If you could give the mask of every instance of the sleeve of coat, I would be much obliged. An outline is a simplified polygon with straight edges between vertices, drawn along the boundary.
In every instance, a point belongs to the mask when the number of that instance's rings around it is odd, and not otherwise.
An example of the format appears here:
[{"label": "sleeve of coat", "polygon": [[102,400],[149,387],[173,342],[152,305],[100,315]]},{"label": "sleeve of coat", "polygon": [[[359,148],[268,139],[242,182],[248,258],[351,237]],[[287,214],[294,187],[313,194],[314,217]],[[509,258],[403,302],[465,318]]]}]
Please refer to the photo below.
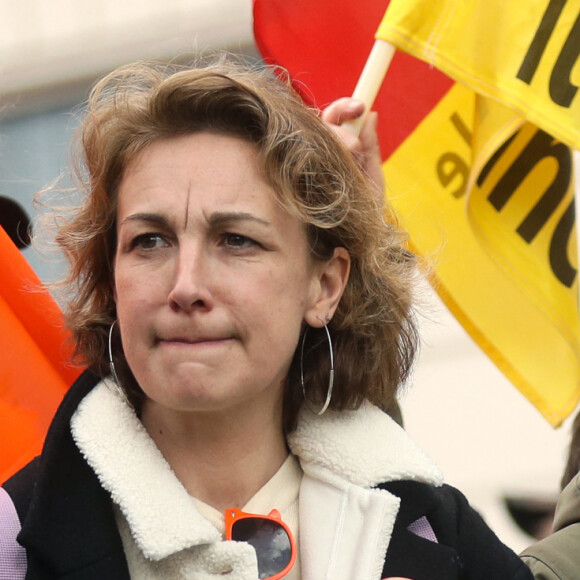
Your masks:
[{"label": "sleeve of coat", "polygon": [[522,555],[522,559],[530,569],[535,580],[560,580],[564,577],[556,573],[549,565],[533,556]]},{"label": "sleeve of coat", "polygon": [[442,498],[442,506],[446,507],[438,514],[433,514],[434,520],[432,524],[435,530],[439,541],[454,546],[457,550],[463,577],[472,580],[531,580],[533,577],[529,569],[515,553],[502,543],[481,517],[469,504],[466,498],[457,490],[449,486],[444,485],[440,490]]},{"label": "sleeve of coat", "polygon": [[558,531],[541,541],[531,546],[522,552],[521,557],[531,570],[536,580],[574,580],[578,578],[580,573],[580,523],[575,523]]}]

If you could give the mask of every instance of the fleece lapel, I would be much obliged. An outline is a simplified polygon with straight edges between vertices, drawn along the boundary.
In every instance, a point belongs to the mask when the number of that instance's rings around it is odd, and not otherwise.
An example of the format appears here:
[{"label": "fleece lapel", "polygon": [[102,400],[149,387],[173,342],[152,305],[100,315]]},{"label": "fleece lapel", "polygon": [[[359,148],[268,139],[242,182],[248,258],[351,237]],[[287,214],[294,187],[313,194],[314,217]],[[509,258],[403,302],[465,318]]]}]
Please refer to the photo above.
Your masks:
[{"label": "fleece lapel", "polygon": [[256,551],[246,542],[224,542],[217,529],[199,513],[193,501],[131,408],[108,386],[106,378],[84,398],[71,420],[71,431],[76,444],[123,516],[120,522],[123,540],[129,557],[131,574],[141,578],[187,577],[194,572],[196,578],[221,578],[224,571],[230,570],[232,580],[255,580],[257,576]]},{"label": "fleece lapel", "polygon": [[71,421],[71,428],[74,440],[101,483],[119,507],[130,526],[133,537],[146,558],[153,560],[160,560],[176,552],[197,545],[221,541],[221,537],[216,528],[200,514],[191,498],[162,455],[131,408],[108,387],[105,379],[82,401]]},{"label": "fleece lapel", "polygon": [[320,418],[306,409],[301,412],[297,429],[288,439],[292,452],[300,458],[304,474],[300,495],[301,564],[303,580],[379,580],[400,504],[400,499],[388,491],[375,488],[381,483],[404,480],[422,482],[437,486],[442,484],[442,473],[432,461],[389,416],[367,402],[357,411],[328,412]]}]

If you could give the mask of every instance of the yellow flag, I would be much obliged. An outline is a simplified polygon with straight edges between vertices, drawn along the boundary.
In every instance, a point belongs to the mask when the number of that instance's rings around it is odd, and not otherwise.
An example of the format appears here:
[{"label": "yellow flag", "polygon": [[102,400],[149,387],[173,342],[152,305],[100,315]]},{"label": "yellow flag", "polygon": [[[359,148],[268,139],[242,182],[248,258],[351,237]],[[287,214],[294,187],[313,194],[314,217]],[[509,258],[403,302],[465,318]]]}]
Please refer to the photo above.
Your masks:
[{"label": "yellow flag", "polygon": [[576,96],[575,74],[580,79],[580,66],[575,66],[580,48],[580,0],[530,0],[516,3],[503,0],[392,0],[376,35],[429,62],[459,81],[383,166],[390,193],[417,250],[434,260],[436,289],[464,327],[504,373],[555,427],[574,410],[580,399],[580,326],[578,316],[578,285],[573,192],[572,155],[568,145],[580,145],[580,96]]},{"label": "yellow flag", "polygon": [[580,149],[580,96],[577,91],[580,80],[580,0],[529,0],[521,1],[497,0],[392,0],[377,32],[377,37],[389,41],[401,49],[432,64],[452,78],[467,85],[480,94],[498,99],[547,132],[576,149]]}]

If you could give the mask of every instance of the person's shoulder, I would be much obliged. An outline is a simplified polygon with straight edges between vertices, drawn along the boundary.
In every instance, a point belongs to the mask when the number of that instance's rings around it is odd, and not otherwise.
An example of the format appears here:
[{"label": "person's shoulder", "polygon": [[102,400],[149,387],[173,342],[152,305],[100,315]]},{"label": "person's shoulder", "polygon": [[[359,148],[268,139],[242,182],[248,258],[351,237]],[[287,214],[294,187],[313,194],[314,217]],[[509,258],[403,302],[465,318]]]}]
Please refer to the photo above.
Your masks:
[{"label": "person's shoulder", "polygon": [[529,569],[512,549],[506,545],[502,541],[488,525],[477,510],[472,507],[464,494],[457,489],[449,485],[444,485],[437,490],[441,500],[440,517],[443,521],[443,525],[447,533],[453,537],[464,564],[468,577],[519,580],[529,580],[533,577]]},{"label": "person's shoulder", "polygon": [[455,526],[464,511],[471,512],[473,511],[468,501],[462,493],[457,489],[447,484],[437,485],[419,481],[401,480],[399,481],[393,481],[379,485],[380,488],[388,491],[399,497],[403,501],[403,506],[411,504],[419,504],[431,514],[436,513],[443,517]]},{"label": "person's shoulder", "polygon": [[580,473],[565,487],[558,500],[554,522],[554,527],[556,531],[549,536],[525,549],[520,555],[523,560],[532,571],[536,580],[569,580],[579,577],[580,561]]},{"label": "person's shoulder", "polygon": [[465,577],[484,580],[531,580],[532,576],[530,571],[516,554],[498,538],[475,509],[470,505],[468,500],[458,489],[446,484],[439,486],[413,481],[400,481],[383,484],[379,487],[400,497],[401,504],[399,517],[406,526],[424,515],[436,538],[438,544],[454,551],[456,557]]},{"label": "person's shoulder", "polygon": [[37,456],[28,463],[4,482],[2,483],[2,487],[7,489],[10,494],[10,489],[19,488],[32,484],[35,480],[37,475],[38,469],[39,456]]},{"label": "person's shoulder", "polygon": [[546,538],[524,550],[520,555],[522,559],[531,570],[536,580],[573,580],[578,578],[580,567],[580,523],[575,523],[554,533]]},{"label": "person's shoulder", "polygon": [[568,484],[562,491],[559,496],[554,518],[554,530],[557,531],[565,528],[573,524],[580,522],[580,473],[578,473]]}]

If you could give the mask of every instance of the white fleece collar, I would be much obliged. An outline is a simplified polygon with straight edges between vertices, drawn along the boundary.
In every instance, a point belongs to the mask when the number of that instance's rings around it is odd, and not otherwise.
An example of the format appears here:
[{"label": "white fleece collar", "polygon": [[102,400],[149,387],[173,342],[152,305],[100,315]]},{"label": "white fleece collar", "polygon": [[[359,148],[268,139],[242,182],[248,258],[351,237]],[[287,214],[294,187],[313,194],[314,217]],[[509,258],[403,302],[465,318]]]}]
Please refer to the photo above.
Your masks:
[{"label": "white fleece collar", "polygon": [[[366,403],[357,411],[328,411],[320,418],[306,409],[300,412],[297,430],[288,437],[289,447],[299,459],[305,474],[300,494],[300,531],[303,580],[351,580],[379,578],[399,505],[399,499],[384,490],[371,489],[378,484],[396,480],[413,480],[441,486],[443,478],[439,469],[393,420],[373,405]],[[223,550],[220,534],[198,511],[194,503],[133,411],[104,380],[83,399],[71,421],[71,430],[77,446],[123,514],[137,546],[148,560],[158,561],[189,548],[200,546],[213,552]],[[236,566],[255,569],[255,553],[246,543],[236,543],[239,548],[229,543],[227,560]],[[240,573],[239,578],[251,578],[253,573]]]},{"label": "white fleece collar", "polygon": [[314,470],[318,473],[325,470],[330,478],[337,476],[353,484],[363,487],[374,487],[380,483],[403,480],[413,480],[437,486],[443,484],[443,475],[437,466],[429,457],[407,434],[401,427],[386,414],[366,401],[357,411],[328,411],[319,417],[304,407],[300,412],[297,430],[288,437],[288,443],[293,453],[299,457],[303,470],[307,473]]},{"label": "white fleece collar", "polygon": [[136,542],[148,559],[159,560],[175,552],[195,545],[211,543],[222,540],[219,533],[197,510],[192,499],[184,488],[132,409],[114,392],[115,386],[108,385],[105,378],[82,401],[71,420],[71,431],[76,444],[106,490],[110,492],[113,500],[120,508],[130,527]]}]

